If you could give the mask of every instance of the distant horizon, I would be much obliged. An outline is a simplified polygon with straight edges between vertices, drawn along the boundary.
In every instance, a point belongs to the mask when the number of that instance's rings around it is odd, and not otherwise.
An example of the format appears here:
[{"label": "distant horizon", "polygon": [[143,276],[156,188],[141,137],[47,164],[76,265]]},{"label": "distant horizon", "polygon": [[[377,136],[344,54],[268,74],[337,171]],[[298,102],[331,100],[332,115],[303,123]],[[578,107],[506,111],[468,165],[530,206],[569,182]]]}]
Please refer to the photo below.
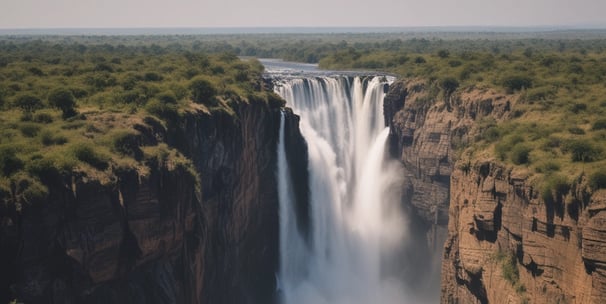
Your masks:
[{"label": "distant horizon", "polygon": [[182,26],[150,27],[70,27],[46,27],[0,28],[0,35],[139,35],[200,34],[318,34],[375,33],[414,33],[431,32],[435,33],[446,32],[459,33],[474,32],[521,33],[569,31],[585,31],[606,30],[606,25],[551,25],[517,26],[494,25],[490,26],[480,25],[470,25],[466,26],[454,25],[452,26],[231,26],[193,27]]}]

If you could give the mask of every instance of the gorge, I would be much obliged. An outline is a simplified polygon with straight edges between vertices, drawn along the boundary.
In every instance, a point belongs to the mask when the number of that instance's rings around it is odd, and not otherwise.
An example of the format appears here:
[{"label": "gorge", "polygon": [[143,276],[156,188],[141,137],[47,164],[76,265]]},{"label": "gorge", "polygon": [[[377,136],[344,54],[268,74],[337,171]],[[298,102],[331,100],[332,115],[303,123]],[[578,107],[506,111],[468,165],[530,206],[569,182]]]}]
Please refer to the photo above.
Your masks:
[{"label": "gorge", "polygon": [[[381,259],[403,240],[400,234],[404,232],[399,214],[397,191],[391,189],[398,180],[397,166],[389,166],[384,163],[384,150],[388,133],[382,118],[383,86],[388,84],[377,77],[334,77],[308,78],[284,80],[276,90],[301,118],[301,131],[308,145],[309,156],[310,200],[307,231],[298,231],[297,218],[289,190],[288,167],[284,161],[278,164],[279,173],[281,234],[279,284],[284,295],[284,303],[368,303],[374,301],[385,303],[400,303],[403,296],[400,285],[389,286],[389,279],[381,276]],[[279,149],[279,159],[285,158],[284,151]]]},{"label": "gorge", "polygon": [[[278,93],[301,119],[301,132],[307,143],[309,154],[309,207],[296,208],[287,161],[280,144],[278,152],[278,180],[280,191],[280,270],[278,276],[278,285],[284,303],[400,303],[437,302],[437,270],[439,251],[429,254],[428,239],[413,235],[424,229],[415,222],[424,221],[415,214],[406,214],[405,209],[411,205],[403,194],[404,172],[401,164],[390,157],[388,150],[389,129],[383,119],[384,98],[394,78],[390,76],[354,73],[307,70],[283,62],[265,61],[265,65]],[[424,254],[424,260],[402,258],[414,252]]]},{"label": "gorge", "polygon": [[[68,175],[51,174],[42,181],[49,190],[44,202],[30,205],[22,214],[3,214],[0,241],[2,246],[0,300],[17,297],[30,304],[51,301],[59,303],[355,303],[555,303],[602,303],[605,297],[604,190],[591,189],[586,176],[581,176],[568,187],[542,195],[524,168],[509,166],[490,156],[468,154],[460,149],[484,134],[486,120],[502,123],[512,118],[522,95],[472,87],[452,94],[433,94],[430,79],[412,78],[400,79],[375,73],[319,71],[309,65],[263,61],[268,70],[264,80],[256,79],[252,87],[261,92],[274,91],[284,99],[254,99],[230,101],[230,110],[212,111],[195,104],[182,111],[177,122],[164,123],[151,116],[127,119],[128,127],[137,131],[133,143],[138,148],[163,147],[160,154],[147,158],[144,168],[111,167],[107,175],[76,170]],[[126,122],[120,114],[86,112],[91,131],[110,121]],[[2,192],[4,201],[16,196]]]}]

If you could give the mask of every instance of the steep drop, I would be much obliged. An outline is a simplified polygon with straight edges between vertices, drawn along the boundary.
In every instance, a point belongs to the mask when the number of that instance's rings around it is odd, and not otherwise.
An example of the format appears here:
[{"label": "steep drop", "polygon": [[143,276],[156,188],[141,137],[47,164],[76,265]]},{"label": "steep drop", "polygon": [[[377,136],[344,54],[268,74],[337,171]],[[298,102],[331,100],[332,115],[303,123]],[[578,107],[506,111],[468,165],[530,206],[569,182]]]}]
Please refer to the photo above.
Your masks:
[{"label": "steep drop", "polygon": [[405,303],[407,299],[405,286],[390,262],[398,260],[398,250],[405,242],[405,219],[400,209],[402,175],[399,163],[387,160],[385,156],[386,142],[390,131],[385,126],[383,115],[384,86],[393,79],[381,77],[341,76],[316,76],[312,77],[287,77],[280,80],[274,89],[301,118],[300,129],[308,144],[310,191],[309,230],[306,234],[297,223],[297,215],[293,205],[292,187],[284,144],[284,124],[280,128],[280,142],[278,146],[278,176],[280,208],[280,270],[278,276],[278,288],[283,298],[283,303]]}]

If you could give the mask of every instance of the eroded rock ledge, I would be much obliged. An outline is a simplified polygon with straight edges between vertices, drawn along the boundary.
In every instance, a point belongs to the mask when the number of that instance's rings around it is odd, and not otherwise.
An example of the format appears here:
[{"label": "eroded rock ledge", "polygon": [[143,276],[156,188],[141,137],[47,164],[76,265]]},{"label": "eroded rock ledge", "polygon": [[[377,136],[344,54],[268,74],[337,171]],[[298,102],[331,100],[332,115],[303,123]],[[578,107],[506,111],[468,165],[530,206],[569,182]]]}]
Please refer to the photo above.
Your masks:
[{"label": "eroded rock ledge", "polygon": [[[526,301],[533,303],[603,303],[606,299],[605,261],[606,255],[604,219],[606,215],[602,210],[606,201],[606,191],[601,190],[591,194],[584,178],[577,180],[569,191],[553,202],[544,202],[530,184],[525,173],[513,171],[488,160],[477,162],[466,170],[460,169],[455,170],[451,179],[452,194],[450,210],[449,236],[445,246],[442,280],[442,303],[522,303]],[[496,257],[500,254],[512,255],[510,263],[517,271],[520,277],[507,280],[506,267]]]}]

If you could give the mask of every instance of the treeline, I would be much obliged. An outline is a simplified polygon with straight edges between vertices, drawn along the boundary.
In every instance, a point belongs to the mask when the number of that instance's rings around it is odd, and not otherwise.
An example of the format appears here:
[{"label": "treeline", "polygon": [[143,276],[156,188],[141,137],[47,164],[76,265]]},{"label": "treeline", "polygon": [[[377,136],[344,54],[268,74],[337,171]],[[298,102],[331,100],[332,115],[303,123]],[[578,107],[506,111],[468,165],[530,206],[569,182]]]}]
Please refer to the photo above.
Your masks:
[{"label": "treeline", "polygon": [[178,52],[203,52],[208,54],[227,52],[240,56],[251,56],[259,58],[280,58],[292,61],[315,63],[338,52],[346,52],[352,50],[364,54],[379,51],[389,51],[401,53],[414,53],[431,54],[443,49],[448,49],[454,52],[488,52],[496,54],[507,54],[528,48],[538,51],[577,52],[603,52],[606,48],[606,43],[602,38],[605,32],[597,31],[532,32],[509,33],[489,32],[450,33],[436,32],[368,33],[294,34],[252,34],[196,35],[122,36],[10,36],[0,37],[0,50],[4,51],[16,48],[23,44],[27,44],[27,48],[47,49],[51,48],[77,52],[92,51],[113,51],[127,48],[141,54],[153,54],[157,55]]}]

